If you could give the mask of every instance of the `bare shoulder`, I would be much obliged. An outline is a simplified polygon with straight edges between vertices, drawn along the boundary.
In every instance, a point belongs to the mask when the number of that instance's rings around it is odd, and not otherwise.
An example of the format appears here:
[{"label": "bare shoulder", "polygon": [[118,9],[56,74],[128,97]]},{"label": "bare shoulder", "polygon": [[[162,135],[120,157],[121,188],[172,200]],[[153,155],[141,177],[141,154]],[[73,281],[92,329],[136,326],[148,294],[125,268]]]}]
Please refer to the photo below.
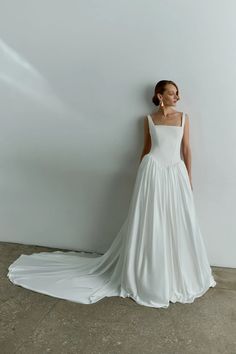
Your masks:
[{"label": "bare shoulder", "polygon": [[185,119],[188,120],[189,120],[189,114],[185,112]]},{"label": "bare shoulder", "polygon": [[148,134],[149,134],[149,121],[148,116],[147,114],[144,118],[143,122],[144,124],[144,131],[145,135]]},{"label": "bare shoulder", "polygon": [[144,116],[144,122],[143,120],[144,126],[148,126],[148,115]]},{"label": "bare shoulder", "polygon": [[188,113],[185,113],[185,126],[189,127],[187,126],[189,126],[189,120],[190,122],[189,115]]}]

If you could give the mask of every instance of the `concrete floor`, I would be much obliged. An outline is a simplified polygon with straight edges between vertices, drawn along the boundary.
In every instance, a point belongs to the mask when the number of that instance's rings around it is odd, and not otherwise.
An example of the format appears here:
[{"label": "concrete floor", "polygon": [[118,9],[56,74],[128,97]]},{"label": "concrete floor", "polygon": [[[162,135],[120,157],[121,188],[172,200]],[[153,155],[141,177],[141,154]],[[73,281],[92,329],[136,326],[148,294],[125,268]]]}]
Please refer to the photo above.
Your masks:
[{"label": "concrete floor", "polygon": [[136,304],[132,299],[115,297],[105,298],[94,304],[84,305],[55,298],[34,292],[12,284],[6,276],[8,266],[22,253],[29,254],[33,252],[50,251],[55,249],[0,242],[0,275],[1,286],[0,291],[0,354],[42,354],[46,353],[67,354],[77,353],[90,354],[114,354],[118,353],[127,354],[144,354],[148,353],[175,354],[236,354],[236,269],[215,267],[211,267],[217,284],[215,288],[211,288],[201,297],[197,299],[191,304],[170,303],[169,309],[155,309]]}]

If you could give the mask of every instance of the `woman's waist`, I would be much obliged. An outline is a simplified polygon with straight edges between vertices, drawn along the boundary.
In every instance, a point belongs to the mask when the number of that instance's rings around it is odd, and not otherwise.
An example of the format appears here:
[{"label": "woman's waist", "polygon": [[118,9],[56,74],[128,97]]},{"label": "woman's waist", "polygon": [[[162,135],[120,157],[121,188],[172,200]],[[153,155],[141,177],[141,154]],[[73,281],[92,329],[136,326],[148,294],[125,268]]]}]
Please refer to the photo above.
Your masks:
[{"label": "woman's waist", "polygon": [[162,153],[157,151],[152,151],[152,150],[147,154],[149,155],[161,164],[164,165],[170,165],[178,163],[184,160],[181,159],[180,151],[178,154],[177,152],[173,154]]}]

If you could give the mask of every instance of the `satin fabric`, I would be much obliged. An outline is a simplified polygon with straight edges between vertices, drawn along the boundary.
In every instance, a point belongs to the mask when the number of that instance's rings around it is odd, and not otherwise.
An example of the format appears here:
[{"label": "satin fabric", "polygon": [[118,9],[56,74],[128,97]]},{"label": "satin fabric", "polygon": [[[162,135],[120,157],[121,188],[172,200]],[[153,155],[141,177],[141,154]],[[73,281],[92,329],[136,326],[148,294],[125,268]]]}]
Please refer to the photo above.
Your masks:
[{"label": "satin fabric", "polygon": [[195,208],[195,204],[186,166],[180,155],[180,148],[184,130],[185,114],[183,113],[181,126],[155,125],[150,115],[147,116],[152,145],[150,152],[143,157],[138,169],[127,216],[109,248],[103,255],[93,254],[89,255],[83,252],[73,251],[64,252],[60,251],[34,253],[30,255],[22,255],[9,266],[7,275],[12,283],[34,291],[75,302],[86,304],[94,303],[105,297],[116,296],[131,298],[141,305],[167,308],[171,302],[191,303],[198,297],[202,296],[210,287],[214,287],[216,283],[213,277]]}]

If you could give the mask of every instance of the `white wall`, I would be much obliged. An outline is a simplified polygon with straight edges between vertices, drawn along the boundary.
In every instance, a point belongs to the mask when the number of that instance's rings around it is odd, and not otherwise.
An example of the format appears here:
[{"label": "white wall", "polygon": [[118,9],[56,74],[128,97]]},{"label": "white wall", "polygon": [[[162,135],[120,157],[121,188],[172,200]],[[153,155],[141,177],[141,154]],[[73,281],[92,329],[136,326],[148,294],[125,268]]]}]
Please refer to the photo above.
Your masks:
[{"label": "white wall", "polygon": [[126,216],[143,144],[143,116],[156,109],[151,100],[155,84],[162,79],[172,79],[179,85],[181,99],[176,106],[178,110],[187,112],[190,117],[190,135],[192,150],[192,171],[195,200],[203,235],[206,242],[211,265],[235,267],[236,232],[235,204],[236,196],[236,161],[235,157],[236,111],[236,42],[235,1],[190,0],[108,1],[42,0],[0,1],[0,94],[1,103],[0,156],[0,225],[2,241],[105,252],[118,232]]}]

